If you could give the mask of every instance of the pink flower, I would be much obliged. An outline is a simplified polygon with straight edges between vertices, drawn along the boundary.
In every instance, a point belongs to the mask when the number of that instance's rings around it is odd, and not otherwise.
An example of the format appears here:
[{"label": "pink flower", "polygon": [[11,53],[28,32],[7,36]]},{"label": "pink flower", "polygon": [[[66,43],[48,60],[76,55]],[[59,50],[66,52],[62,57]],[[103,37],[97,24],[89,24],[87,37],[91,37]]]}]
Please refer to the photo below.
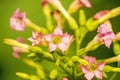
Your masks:
[{"label": "pink flower", "polygon": [[86,75],[84,75],[87,80],[93,80],[91,79],[95,76],[100,79],[102,79],[102,70],[105,64],[104,62],[102,63],[98,63],[96,62],[96,58],[88,56],[85,56],[84,59],[87,60],[89,64],[86,66],[81,65],[83,66],[81,66],[82,70],[82,72]]},{"label": "pink flower", "polygon": [[45,39],[42,33],[40,32],[36,32],[32,31],[32,38],[31,36],[28,40],[32,42],[32,46],[38,45],[42,45],[45,41]]},{"label": "pink flower", "polygon": [[[21,54],[19,53],[26,52],[28,51],[24,49],[19,47],[13,46],[13,54],[12,54],[14,58],[20,59],[19,58],[21,57],[19,55]],[[17,41],[23,43],[24,43],[24,42],[23,38],[18,38]]]},{"label": "pink flower", "polygon": [[68,80],[68,78],[63,77],[62,80]]},{"label": "pink flower", "polygon": [[62,30],[58,27],[56,27],[53,33],[54,34],[49,34],[45,36],[45,39],[48,41],[49,45],[49,50],[50,52],[54,51],[58,48],[59,49],[63,52],[67,49],[73,40],[73,36],[71,36],[68,34],[67,33],[63,34]]},{"label": "pink flower", "polygon": [[108,25],[109,24],[103,24],[98,27],[98,31],[96,32],[98,32],[97,36],[99,41],[104,42],[105,46],[109,48],[111,43],[112,43],[112,41],[115,37],[115,35],[110,29]]},{"label": "pink flower", "polygon": [[26,17],[25,13],[20,13],[19,9],[17,9],[14,13],[13,15],[10,19],[10,25],[13,30],[24,31],[26,22]]},{"label": "pink flower", "polygon": [[74,0],[70,5],[68,11],[70,14],[71,14],[79,10],[80,8],[85,6],[86,7],[91,8],[92,7],[90,1],[88,0]]},{"label": "pink flower", "polygon": [[79,0],[79,1],[82,5],[86,7],[91,8],[91,2],[90,4],[89,0]]},{"label": "pink flower", "polygon": [[101,11],[96,13],[93,18],[95,20],[97,20],[104,16],[108,13],[109,13],[109,10],[103,10]]}]

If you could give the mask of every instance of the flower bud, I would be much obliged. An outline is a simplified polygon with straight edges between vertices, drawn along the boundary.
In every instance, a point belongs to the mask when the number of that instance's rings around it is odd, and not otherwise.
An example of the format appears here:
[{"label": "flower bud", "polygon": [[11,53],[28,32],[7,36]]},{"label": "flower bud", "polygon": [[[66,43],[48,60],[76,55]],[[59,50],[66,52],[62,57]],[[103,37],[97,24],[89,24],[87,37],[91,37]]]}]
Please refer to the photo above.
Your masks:
[{"label": "flower bud", "polygon": [[16,75],[22,78],[26,79],[30,79],[30,75],[26,74],[27,73],[17,72]]},{"label": "flower bud", "polygon": [[85,10],[80,10],[79,13],[79,23],[82,27],[84,25],[86,21],[86,17],[84,11]]},{"label": "flower bud", "polygon": [[120,43],[119,45],[118,41],[114,41],[113,44],[113,50],[115,54],[116,55],[120,55]]},{"label": "flower bud", "polygon": [[56,68],[51,71],[49,76],[51,80],[53,80],[57,78],[57,76],[58,72]]}]

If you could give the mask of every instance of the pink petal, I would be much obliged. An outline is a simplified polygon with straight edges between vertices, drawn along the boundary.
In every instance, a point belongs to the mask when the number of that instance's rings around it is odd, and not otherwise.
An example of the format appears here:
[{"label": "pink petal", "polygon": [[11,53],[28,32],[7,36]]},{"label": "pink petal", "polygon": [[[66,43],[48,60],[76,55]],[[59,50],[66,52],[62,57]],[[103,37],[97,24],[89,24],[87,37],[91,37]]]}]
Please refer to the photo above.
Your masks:
[{"label": "pink petal", "polygon": [[49,43],[49,51],[51,52],[55,50],[56,50],[57,46],[54,44],[53,43]]},{"label": "pink petal", "polygon": [[81,3],[85,6],[89,8],[91,8],[92,7],[90,1],[88,0],[80,0]]},{"label": "pink petal", "polygon": [[81,66],[82,72],[85,73],[89,72],[86,66]]},{"label": "pink petal", "polygon": [[14,58],[20,59],[18,58],[20,58],[19,53],[14,51],[12,54]]},{"label": "pink petal", "polygon": [[[10,19],[10,25],[13,30],[15,30],[24,31],[25,27],[26,19],[25,11],[24,13],[20,13],[18,8],[14,13],[12,17]],[[19,23],[19,21],[20,21],[20,22]]]},{"label": "pink petal", "polygon": [[104,42],[105,46],[109,48],[110,48],[110,43],[111,45],[112,41],[111,39],[105,39]]},{"label": "pink petal", "polygon": [[67,43],[68,43],[70,39],[70,35],[66,34],[65,33],[62,37],[62,42]]},{"label": "pink petal", "polygon": [[63,52],[66,50],[67,46],[67,44],[61,42],[61,43],[58,44],[58,48]]},{"label": "pink petal", "polygon": [[86,60],[91,64],[92,63],[96,63],[96,58],[94,57],[89,56],[85,56],[84,59]]},{"label": "pink petal", "polygon": [[62,35],[63,33],[61,29],[59,28],[61,27],[56,27],[53,33],[53,34],[58,35]]},{"label": "pink petal", "polygon": [[108,33],[109,31],[110,33],[110,29],[107,24],[102,24],[98,27],[98,31],[97,32],[104,34]]},{"label": "pink petal", "polygon": [[88,80],[92,80],[93,76],[94,78],[94,73],[90,72],[86,72],[88,73],[85,73],[85,78]]},{"label": "pink petal", "polygon": [[93,18],[95,20],[99,19],[108,13],[109,13],[109,10],[103,10],[101,11],[96,13]]},{"label": "pink petal", "polygon": [[69,80],[66,78],[62,78],[62,80]]},{"label": "pink petal", "polygon": [[96,66],[98,66],[98,70],[102,70],[105,64],[104,62],[100,63]]},{"label": "pink petal", "polygon": [[102,72],[98,70],[95,71],[95,76],[100,79],[102,79]]},{"label": "pink petal", "polygon": [[50,41],[52,41],[52,34],[47,34],[49,35],[45,35],[45,39],[49,42]]}]

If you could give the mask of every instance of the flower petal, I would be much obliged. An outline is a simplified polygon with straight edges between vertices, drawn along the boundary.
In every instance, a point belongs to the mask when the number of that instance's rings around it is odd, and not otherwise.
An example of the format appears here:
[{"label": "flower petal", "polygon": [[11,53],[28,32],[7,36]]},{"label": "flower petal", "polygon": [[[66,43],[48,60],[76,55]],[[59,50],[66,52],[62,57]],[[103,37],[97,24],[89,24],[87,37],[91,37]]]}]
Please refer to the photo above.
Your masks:
[{"label": "flower petal", "polygon": [[88,80],[90,80],[94,77],[94,73],[90,72],[86,72],[88,73],[85,73],[85,78]]},{"label": "flower petal", "polygon": [[57,46],[54,44],[50,42],[49,45],[49,51],[51,52],[55,50],[56,50]]},{"label": "flower petal", "polygon": [[53,34],[58,35],[62,35],[63,33],[61,29],[59,28],[61,27],[56,27],[53,33]]},{"label": "flower petal", "polygon": [[109,13],[109,10],[103,10],[98,12],[94,15],[93,19],[95,20],[99,19],[108,13]]},{"label": "flower petal", "polygon": [[88,0],[80,0],[81,3],[85,6],[89,8],[91,8],[92,7],[90,1]]},{"label": "flower petal", "polygon": [[63,52],[66,50],[67,46],[67,44],[61,42],[61,43],[58,44],[58,48]]},{"label": "flower petal", "polygon": [[47,34],[49,35],[45,35],[45,39],[49,42],[52,41],[52,34]]},{"label": "flower petal", "polygon": [[102,72],[98,70],[95,71],[95,76],[100,79],[102,79]]},{"label": "flower petal", "polygon": [[110,33],[110,29],[107,24],[102,24],[98,27],[98,31],[97,32],[104,34],[108,33],[109,31]]},{"label": "flower petal", "polygon": [[81,66],[82,72],[85,73],[89,72],[86,66]]},{"label": "flower petal", "polygon": [[100,63],[96,66],[98,66],[98,70],[102,70],[105,64],[104,62]]}]

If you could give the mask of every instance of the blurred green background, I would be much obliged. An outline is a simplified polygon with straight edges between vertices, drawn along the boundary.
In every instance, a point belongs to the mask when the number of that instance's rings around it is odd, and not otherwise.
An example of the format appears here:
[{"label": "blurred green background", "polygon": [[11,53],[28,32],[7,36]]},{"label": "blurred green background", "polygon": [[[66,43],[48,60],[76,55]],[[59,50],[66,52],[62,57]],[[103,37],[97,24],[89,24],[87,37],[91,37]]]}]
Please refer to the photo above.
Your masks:
[{"label": "blurred green background", "polygon": [[[0,0],[0,80],[22,80],[21,78],[17,77],[15,73],[21,71],[21,72],[25,72],[30,74],[31,73],[35,73],[35,70],[32,68],[23,63],[23,62],[12,57],[12,50],[11,46],[9,46],[3,43],[3,39],[6,38],[11,38],[16,39],[16,38],[21,36],[26,39],[26,40],[28,43],[27,38],[31,36],[31,30],[27,28],[26,31],[22,32],[12,31],[10,27],[9,22],[10,18],[15,10],[18,8],[20,8],[21,12],[25,11],[28,18],[35,23],[42,26],[45,26],[45,17],[43,13],[42,8],[40,4],[41,0]],[[94,8],[89,9],[85,8],[84,7],[87,18],[91,17],[98,11],[105,9],[110,9],[114,8],[118,6],[120,6],[120,0],[90,0],[93,7]],[[106,48],[104,47],[101,48],[96,51],[101,54],[96,56],[99,58],[104,58],[113,56],[115,54],[113,54],[111,49],[109,49],[106,51]],[[112,19],[111,20],[113,27],[113,29],[115,32],[116,33],[120,31],[120,16],[118,16]],[[69,5],[73,0],[61,0],[64,7],[67,9]],[[84,43],[88,41],[88,40],[92,38],[91,36],[95,34],[91,33],[85,38],[89,38],[87,40],[85,39]],[[75,16],[73,17],[77,18],[78,14],[76,13],[72,15]],[[106,52],[109,52],[108,54],[103,54]],[[119,80],[120,78],[116,78],[116,80]],[[93,55],[94,55],[94,52],[90,54]],[[104,53],[101,52],[103,51]],[[109,80],[108,78],[107,80]]]}]

